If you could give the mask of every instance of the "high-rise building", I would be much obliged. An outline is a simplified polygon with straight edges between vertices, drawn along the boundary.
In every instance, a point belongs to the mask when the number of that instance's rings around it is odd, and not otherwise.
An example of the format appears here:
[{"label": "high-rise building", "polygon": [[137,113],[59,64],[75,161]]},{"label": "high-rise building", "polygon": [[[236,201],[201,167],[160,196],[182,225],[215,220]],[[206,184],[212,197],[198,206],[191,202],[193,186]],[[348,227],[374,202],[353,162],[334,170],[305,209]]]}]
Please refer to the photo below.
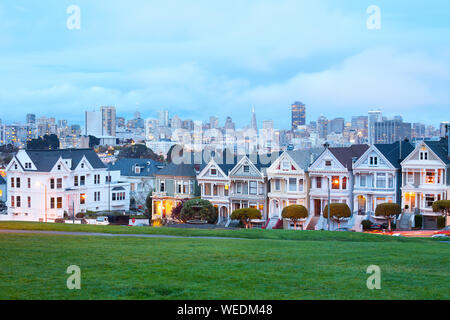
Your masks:
[{"label": "high-rise building", "polygon": [[412,132],[411,137],[414,138],[424,138],[426,134],[426,128],[424,124],[420,123],[413,123],[412,126]]},{"label": "high-rise building", "polygon": [[211,129],[215,129],[219,127],[219,119],[217,117],[211,116],[209,121],[210,127]]},{"label": "high-rise building", "polygon": [[383,113],[379,110],[373,110],[368,112],[368,143],[370,144],[374,144],[375,142],[375,123],[383,121],[382,114]]},{"label": "high-rise building", "polygon": [[326,139],[328,134],[328,129],[327,131],[328,126],[328,122],[327,118],[322,115],[318,118],[317,123],[317,129],[319,136],[319,138],[324,139]]},{"label": "high-rise building", "polygon": [[85,135],[87,136],[92,135],[90,136],[98,137],[103,136],[103,134],[102,113],[99,111],[86,111],[85,114]]},{"label": "high-rise building", "polygon": [[341,134],[344,132],[345,120],[344,118],[336,118],[334,119],[329,121],[328,124],[327,133],[334,133]]},{"label": "high-rise building", "polygon": [[34,114],[27,114],[26,117],[26,124],[36,124],[36,115]]},{"label": "high-rise building", "polygon": [[375,131],[374,140],[375,138],[375,143],[380,144],[390,144],[406,139],[404,138],[411,139],[411,123],[405,123],[397,118],[393,120],[387,120],[376,122],[374,127]]},{"label": "high-rise building", "polygon": [[292,104],[291,109],[292,107],[292,130],[296,130],[298,126],[304,126],[306,123],[306,105],[301,102],[296,101]]},{"label": "high-rise building", "polygon": [[440,123],[440,137],[445,137],[447,133],[447,128],[450,124],[450,122],[449,121],[445,121]]},{"label": "high-rise building", "polygon": [[252,110],[252,114],[251,127],[252,131],[253,129],[257,134],[258,130],[256,116],[255,109],[253,105]]},{"label": "high-rise building", "polygon": [[103,136],[108,136],[115,137],[116,135],[116,108],[112,106],[102,106],[101,109],[102,116]]},{"label": "high-rise building", "polygon": [[167,110],[161,110],[159,111],[158,112],[158,116],[159,126],[164,127],[168,127],[169,125],[169,111]]},{"label": "high-rise building", "polygon": [[235,130],[235,126],[234,122],[233,122],[231,117],[227,117],[226,120],[224,127],[225,130]]}]

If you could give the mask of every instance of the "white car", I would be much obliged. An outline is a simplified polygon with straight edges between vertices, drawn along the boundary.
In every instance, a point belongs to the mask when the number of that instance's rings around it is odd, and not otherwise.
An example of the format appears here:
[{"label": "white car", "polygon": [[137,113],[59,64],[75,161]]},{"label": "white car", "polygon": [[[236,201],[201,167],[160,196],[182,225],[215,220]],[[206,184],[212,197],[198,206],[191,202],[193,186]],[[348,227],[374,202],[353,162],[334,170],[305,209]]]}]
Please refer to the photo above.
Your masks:
[{"label": "white car", "polygon": [[108,225],[110,224],[108,218],[109,217],[97,217],[96,221],[96,225]]}]

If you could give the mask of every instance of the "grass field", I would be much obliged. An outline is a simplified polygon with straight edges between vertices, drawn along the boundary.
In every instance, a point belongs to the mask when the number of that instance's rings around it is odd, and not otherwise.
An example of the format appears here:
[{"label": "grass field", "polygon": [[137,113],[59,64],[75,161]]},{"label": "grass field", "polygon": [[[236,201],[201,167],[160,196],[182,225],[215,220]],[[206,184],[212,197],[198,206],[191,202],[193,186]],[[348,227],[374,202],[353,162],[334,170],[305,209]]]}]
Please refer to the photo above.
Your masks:
[{"label": "grass field", "polygon": [[[280,232],[264,231],[268,237],[292,237],[300,241],[270,240],[241,240],[183,239],[111,238],[88,236],[74,236],[19,234],[0,234],[0,299],[449,299],[450,257],[450,244],[426,239],[400,239],[375,235],[317,232]],[[81,290],[68,290],[66,286],[67,277],[66,270],[69,265],[78,265],[81,269]],[[366,285],[367,277],[366,270],[369,265],[378,265],[381,269],[381,290],[368,290]],[[203,230],[158,229],[168,232],[199,232]],[[242,234],[255,236],[253,229]],[[5,229],[5,223],[0,223],[0,229]]]}]

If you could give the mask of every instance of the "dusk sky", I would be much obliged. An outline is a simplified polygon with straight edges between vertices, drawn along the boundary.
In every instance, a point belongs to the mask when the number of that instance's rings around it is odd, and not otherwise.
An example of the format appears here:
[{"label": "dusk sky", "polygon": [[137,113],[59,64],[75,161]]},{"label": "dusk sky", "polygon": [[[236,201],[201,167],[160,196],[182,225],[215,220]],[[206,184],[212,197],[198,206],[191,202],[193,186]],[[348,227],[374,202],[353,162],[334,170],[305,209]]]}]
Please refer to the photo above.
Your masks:
[{"label": "dusk sky", "polygon": [[[258,121],[273,119],[277,128],[290,128],[290,106],[295,100],[307,104],[307,122],[314,120],[322,114],[330,118],[366,114],[369,109],[380,108],[386,116],[402,115],[406,121],[438,125],[441,121],[450,120],[450,1],[365,0],[327,1],[273,0],[181,1],[41,0],[7,0],[0,2],[0,116],[3,122],[24,121],[26,113],[51,116],[83,125],[84,112],[105,105],[115,105],[119,116],[131,117],[138,108],[143,118],[156,117],[157,110],[166,109],[182,118],[206,120],[212,115],[219,116],[221,126],[229,114],[239,127],[250,123],[252,104],[256,110]],[[370,15],[366,11],[371,4],[381,8],[381,30],[369,30],[365,23]],[[69,5],[78,5],[81,11],[80,29],[69,30],[65,24],[70,15],[66,12]]]}]

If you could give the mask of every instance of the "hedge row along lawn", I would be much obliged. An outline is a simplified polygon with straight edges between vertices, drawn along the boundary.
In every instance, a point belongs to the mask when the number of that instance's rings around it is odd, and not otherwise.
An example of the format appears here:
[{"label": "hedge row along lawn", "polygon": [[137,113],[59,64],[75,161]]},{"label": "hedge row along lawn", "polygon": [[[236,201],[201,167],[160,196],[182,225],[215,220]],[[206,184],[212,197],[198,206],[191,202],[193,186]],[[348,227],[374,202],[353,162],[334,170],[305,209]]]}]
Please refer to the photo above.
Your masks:
[{"label": "hedge row along lawn", "polygon": [[[232,240],[153,238],[112,238],[89,236],[76,236],[25,234],[0,234],[0,299],[251,299],[449,299],[450,257],[450,244],[431,241],[371,241],[382,237],[372,236],[366,241],[334,241],[332,235],[323,236],[323,240],[310,241]],[[381,269],[381,290],[369,290],[365,284],[369,276],[366,272],[369,265],[378,265]],[[66,284],[68,278],[67,267],[77,265],[81,270],[81,290],[68,290]]]},{"label": "hedge row along lawn", "polygon": [[161,228],[145,227],[111,226],[83,225],[59,224],[47,223],[25,222],[0,222],[0,229],[15,230],[31,230],[54,231],[83,232],[88,232],[118,234],[143,234],[166,235],[188,237],[218,237],[235,238],[258,239],[317,241],[327,240],[348,241],[392,242],[433,241],[436,239],[417,239],[387,236],[383,235],[368,234],[349,232],[308,231],[280,230],[269,230],[253,229],[249,230],[241,229],[232,230],[218,229],[204,230],[206,229],[191,229],[160,227]]}]

